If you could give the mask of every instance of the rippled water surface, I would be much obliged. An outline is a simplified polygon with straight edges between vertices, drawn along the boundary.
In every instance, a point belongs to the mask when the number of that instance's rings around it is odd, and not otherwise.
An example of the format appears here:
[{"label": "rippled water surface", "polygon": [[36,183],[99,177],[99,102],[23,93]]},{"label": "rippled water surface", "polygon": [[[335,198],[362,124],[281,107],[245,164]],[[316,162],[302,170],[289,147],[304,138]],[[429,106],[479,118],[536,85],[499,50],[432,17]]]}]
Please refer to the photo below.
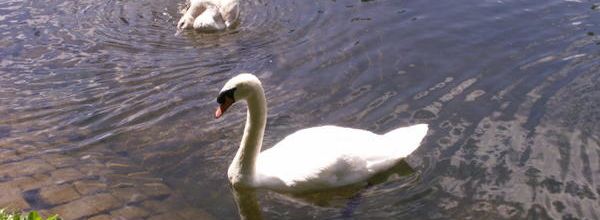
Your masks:
[{"label": "rippled water surface", "polygon": [[214,120],[215,97],[225,81],[240,72],[253,72],[261,78],[268,97],[269,111],[265,143],[267,148],[295,130],[311,126],[330,124],[366,129],[382,133],[397,127],[418,123],[430,123],[430,131],[420,148],[407,159],[418,174],[395,178],[361,191],[359,195],[335,205],[320,206],[301,202],[268,191],[257,191],[263,217],[270,219],[322,219],[339,218],[374,219],[430,219],[565,218],[600,219],[600,59],[600,8],[591,1],[532,0],[528,1],[409,1],[393,0],[349,1],[242,0],[241,24],[234,30],[209,34],[187,32],[175,37],[179,1],[170,0],[74,1],[7,1],[0,2],[0,139],[3,143],[40,154],[57,153],[68,155],[102,155],[105,160],[118,159],[136,163],[183,195],[186,202],[219,218],[230,219],[238,215],[226,178],[226,171],[241,138],[245,107],[237,106],[221,120]]}]

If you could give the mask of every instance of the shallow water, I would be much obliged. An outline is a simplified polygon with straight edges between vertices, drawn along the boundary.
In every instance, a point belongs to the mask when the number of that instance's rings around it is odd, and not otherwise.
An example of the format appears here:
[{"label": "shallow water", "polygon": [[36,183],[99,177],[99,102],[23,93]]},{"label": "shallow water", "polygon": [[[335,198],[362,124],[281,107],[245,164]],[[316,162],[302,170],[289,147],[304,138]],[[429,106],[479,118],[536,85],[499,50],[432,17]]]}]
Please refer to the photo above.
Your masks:
[{"label": "shallow water", "polygon": [[321,219],[354,218],[359,219],[510,218],[599,218],[600,173],[600,74],[600,10],[589,1],[383,1],[243,1],[240,27],[223,33],[204,34],[187,32],[175,37],[179,1],[168,0],[128,1],[8,1],[0,2],[0,137],[4,142],[42,154],[56,152],[67,155],[101,154],[138,164],[184,196],[187,203],[222,219],[229,219],[238,215],[226,178],[226,171],[241,138],[245,109],[236,105],[222,120],[213,119],[216,94],[226,80],[240,72],[253,72],[262,79],[270,104],[265,144],[266,148],[297,129],[330,123],[383,133],[396,127],[419,123],[430,123],[430,132],[419,149],[406,160],[419,172],[413,175],[395,178],[360,192],[359,198],[324,207],[299,202],[271,192],[259,191],[257,195],[263,216],[268,219]]}]

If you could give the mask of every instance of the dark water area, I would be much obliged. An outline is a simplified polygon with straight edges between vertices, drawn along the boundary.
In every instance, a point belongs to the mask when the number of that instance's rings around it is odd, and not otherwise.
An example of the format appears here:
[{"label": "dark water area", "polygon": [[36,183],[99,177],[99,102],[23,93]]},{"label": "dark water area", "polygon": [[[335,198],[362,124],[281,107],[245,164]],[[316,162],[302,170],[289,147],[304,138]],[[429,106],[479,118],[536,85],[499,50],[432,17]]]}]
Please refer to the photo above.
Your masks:
[{"label": "dark water area", "polygon": [[38,154],[57,153],[80,156],[92,154],[129,161],[139,165],[185,196],[186,202],[221,219],[237,218],[238,214],[227,181],[226,172],[238,146],[245,118],[245,107],[237,106],[224,118],[215,121],[216,95],[225,81],[241,72],[255,73],[263,81],[269,106],[268,123],[265,138],[265,149],[297,129],[327,124],[366,129],[379,133],[416,123],[430,123],[430,131],[420,148],[406,160],[418,171],[415,175],[394,178],[360,192],[360,199],[337,201],[337,205],[321,206],[300,202],[272,192],[257,191],[263,217],[270,219],[600,219],[600,41],[600,1],[509,1],[401,1],[395,0],[345,1],[242,1],[241,23],[235,30],[208,34],[187,32],[175,37],[179,1],[167,0],[129,1],[0,1],[0,141]]}]

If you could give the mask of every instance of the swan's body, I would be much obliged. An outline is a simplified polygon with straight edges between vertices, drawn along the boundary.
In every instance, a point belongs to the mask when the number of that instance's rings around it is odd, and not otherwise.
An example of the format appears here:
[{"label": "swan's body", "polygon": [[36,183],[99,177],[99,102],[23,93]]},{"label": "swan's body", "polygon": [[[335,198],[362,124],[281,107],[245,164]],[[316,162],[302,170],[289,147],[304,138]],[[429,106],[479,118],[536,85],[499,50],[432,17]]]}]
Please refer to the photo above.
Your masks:
[{"label": "swan's body", "polygon": [[220,31],[229,28],[239,21],[239,0],[187,0],[186,7],[183,12],[183,15],[178,23],[178,29],[195,29],[201,31]]},{"label": "swan's body", "polygon": [[364,181],[375,174],[391,168],[394,164],[414,151],[420,144],[428,129],[427,125],[423,124],[393,130],[383,135],[379,135],[365,130],[331,126],[314,127],[300,130],[286,137],[270,149],[260,152],[266,121],[266,101],[260,81],[254,76],[250,74],[241,74],[228,81],[222,90],[217,100],[220,105],[215,115],[218,119],[236,100],[246,100],[248,104],[248,116],[242,142],[228,171],[229,181],[236,187],[264,188],[284,192],[296,192],[313,191],[350,185]]},{"label": "swan's body", "polygon": [[257,173],[256,186],[282,191],[309,191],[330,188],[335,188],[360,182],[365,180],[374,174],[392,167],[400,159],[406,156],[418,147],[427,130],[427,125],[418,125],[410,127],[397,129],[386,135],[378,135],[365,130],[331,126],[314,127],[300,130],[284,139],[271,148],[260,153],[258,157],[256,169]]}]

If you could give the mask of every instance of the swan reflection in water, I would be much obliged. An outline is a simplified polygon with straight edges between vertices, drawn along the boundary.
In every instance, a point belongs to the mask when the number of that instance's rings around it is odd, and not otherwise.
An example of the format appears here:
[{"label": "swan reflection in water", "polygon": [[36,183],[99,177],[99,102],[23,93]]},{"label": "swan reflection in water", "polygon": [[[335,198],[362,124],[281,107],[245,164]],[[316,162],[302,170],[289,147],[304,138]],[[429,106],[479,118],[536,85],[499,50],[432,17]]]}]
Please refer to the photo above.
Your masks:
[{"label": "swan reflection in water", "polygon": [[[376,174],[364,182],[338,188],[334,189],[317,191],[300,193],[282,193],[281,195],[295,202],[322,207],[340,207],[340,216],[343,218],[351,218],[356,208],[361,202],[363,198],[363,192],[371,187],[384,182],[393,176],[409,176],[420,174],[416,171],[404,160],[400,160],[397,164],[387,171]],[[261,210],[257,195],[257,189],[245,187],[230,187],[237,206],[240,219],[249,220],[254,220],[263,219]]]}]

